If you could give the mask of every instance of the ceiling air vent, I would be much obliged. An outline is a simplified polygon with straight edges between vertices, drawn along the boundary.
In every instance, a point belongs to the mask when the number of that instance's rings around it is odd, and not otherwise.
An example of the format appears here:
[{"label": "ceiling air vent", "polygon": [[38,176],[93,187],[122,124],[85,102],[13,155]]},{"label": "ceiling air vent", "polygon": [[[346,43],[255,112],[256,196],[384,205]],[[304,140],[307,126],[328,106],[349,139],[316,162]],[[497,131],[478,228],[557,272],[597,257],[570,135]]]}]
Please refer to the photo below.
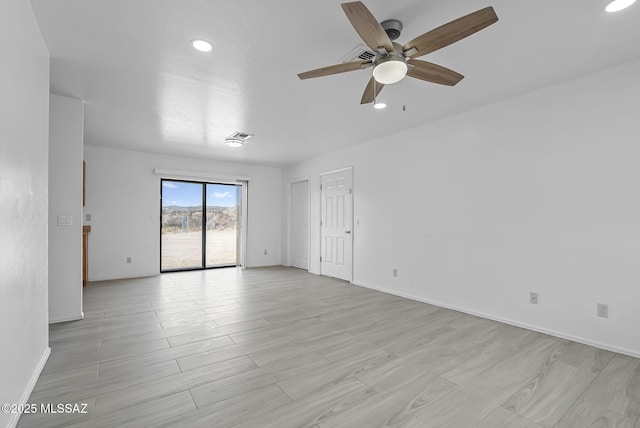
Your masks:
[{"label": "ceiling air vent", "polygon": [[356,61],[368,61],[374,59],[377,55],[369,49],[363,44],[359,44],[341,59],[341,63],[346,63]]},{"label": "ceiling air vent", "polygon": [[228,137],[228,138],[233,139],[239,139],[246,140],[254,136],[254,134],[251,134],[243,132],[234,132],[233,134]]}]

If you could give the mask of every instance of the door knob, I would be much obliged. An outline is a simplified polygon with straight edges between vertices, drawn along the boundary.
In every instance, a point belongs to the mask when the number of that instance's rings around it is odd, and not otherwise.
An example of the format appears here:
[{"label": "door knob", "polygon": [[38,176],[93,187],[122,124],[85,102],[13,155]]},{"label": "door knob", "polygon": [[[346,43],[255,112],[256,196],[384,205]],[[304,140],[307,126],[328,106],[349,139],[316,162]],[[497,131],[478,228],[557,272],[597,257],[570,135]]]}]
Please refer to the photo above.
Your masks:
[{"label": "door knob", "polygon": [[348,230],[344,232],[347,234],[350,234],[351,232],[352,231]]}]

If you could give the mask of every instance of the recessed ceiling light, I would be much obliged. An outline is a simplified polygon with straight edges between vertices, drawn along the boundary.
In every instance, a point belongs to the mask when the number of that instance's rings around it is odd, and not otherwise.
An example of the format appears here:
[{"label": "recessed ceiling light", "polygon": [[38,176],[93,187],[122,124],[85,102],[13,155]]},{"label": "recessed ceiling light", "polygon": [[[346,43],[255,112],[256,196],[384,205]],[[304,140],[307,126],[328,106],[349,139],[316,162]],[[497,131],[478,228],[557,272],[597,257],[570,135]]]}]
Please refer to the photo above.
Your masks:
[{"label": "recessed ceiling light", "polygon": [[211,51],[213,47],[211,43],[205,40],[199,39],[193,39],[191,43],[194,48],[199,51],[203,52],[207,52]]},{"label": "recessed ceiling light", "polygon": [[374,104],[374,108],[379,109],[383,109],[387,107],[386,103],[382,102],[375,102]]},{"label": "recessed ceiling light", "polygon": [[634,3],[635,3],[635,0],[613,0],[606,6],[605,10],[608,12],[616,12],[624,9],[630,6]]}]

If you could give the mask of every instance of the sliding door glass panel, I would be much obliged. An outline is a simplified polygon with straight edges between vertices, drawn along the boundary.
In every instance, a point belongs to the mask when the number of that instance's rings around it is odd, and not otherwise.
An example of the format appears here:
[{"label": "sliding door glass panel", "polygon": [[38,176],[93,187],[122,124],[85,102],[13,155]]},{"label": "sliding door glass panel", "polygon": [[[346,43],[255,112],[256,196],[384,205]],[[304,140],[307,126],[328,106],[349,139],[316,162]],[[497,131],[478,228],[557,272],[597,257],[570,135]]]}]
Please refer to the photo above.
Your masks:
[{"label": "sliding door glass panel", "polygon": [[241,195],[242,186],[229,184],[206,184],[206,267],[235,266],[239,264],[239,256],[241,229],[240,215]]},{"label": "sliding door glass panel", "polygon": [[188,182],[168,180],[162,180],[162,213],[161,236],[161,271],[203,268],[203,184]]}]

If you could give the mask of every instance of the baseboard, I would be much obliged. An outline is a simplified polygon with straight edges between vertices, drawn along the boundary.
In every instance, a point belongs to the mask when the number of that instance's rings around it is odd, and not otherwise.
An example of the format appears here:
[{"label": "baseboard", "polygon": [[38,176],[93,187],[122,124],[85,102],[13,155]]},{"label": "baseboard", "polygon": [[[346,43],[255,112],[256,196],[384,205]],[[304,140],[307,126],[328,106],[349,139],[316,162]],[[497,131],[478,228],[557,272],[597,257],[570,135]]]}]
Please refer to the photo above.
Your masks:
[{"label": "baseboard", "polygon": [[509,319],[502,318],[496,316],[451,305],[440,302],[422,298],[404,293],[355,281],[350,282],[355,285],[420,302],[464,313],[522,328],[590,346],[629,356],[636,358],[640,358],[640,352],[635,351],[603,343],[553,330],[549,330],[541,327]]},{"label": "baseboard", "polygon": [[84,319],[84,312],[81,312],[80,315],[69,316],[65,317],[54,318],[49,320],[49,324],[52,324],[64,322],[75,321]]},{"label": "baseboard", "polygon": [[[51,348],[47,347],[44,352],[29,381],[25,390],[18,404],[21,405],[27,404],[33,390],[48,359],[51,353]],[[15,428],[18,424],[21,413],[14,413],[9,421],[8,428]]]},{"label": "baseboard", "polygon": [[129,279],[146,278],[151,277],[158,276],[162,273],[158,270],[151,272],[152,271],[147,272],[125,273],[121,275],[116,276],[108,275],[92,275],[89,279],[89,283],[105,281],[108,281],[124,279]]},{"label": "baseboard", "polygon": [[284,266],[278,263],[277,263],[275,264],[246,264],[245,267],[250,269],[253,268],[259,268],[276,267]]}]

